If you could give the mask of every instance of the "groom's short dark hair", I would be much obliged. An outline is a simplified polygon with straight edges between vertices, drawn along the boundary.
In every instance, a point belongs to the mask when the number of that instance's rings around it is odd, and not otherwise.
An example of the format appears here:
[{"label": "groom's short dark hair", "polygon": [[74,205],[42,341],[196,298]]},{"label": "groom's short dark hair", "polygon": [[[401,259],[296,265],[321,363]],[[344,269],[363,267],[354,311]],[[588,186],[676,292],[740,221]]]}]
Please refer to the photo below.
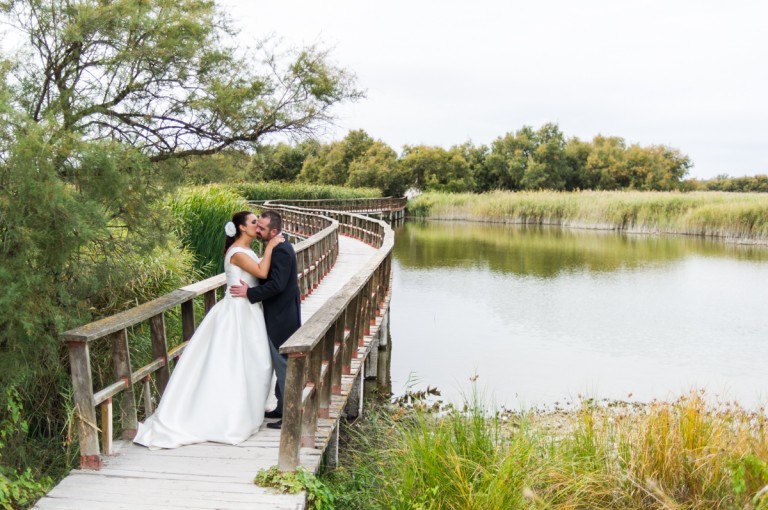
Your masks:
[{"label": "groom's short dark hair", "polygon": [[276,212],[271,210],[266,211],[262,212],[261,217],[270,219],[268,225],[270,230],[277,230],[278,232],[282,231],[282,218],[280,214]]}]

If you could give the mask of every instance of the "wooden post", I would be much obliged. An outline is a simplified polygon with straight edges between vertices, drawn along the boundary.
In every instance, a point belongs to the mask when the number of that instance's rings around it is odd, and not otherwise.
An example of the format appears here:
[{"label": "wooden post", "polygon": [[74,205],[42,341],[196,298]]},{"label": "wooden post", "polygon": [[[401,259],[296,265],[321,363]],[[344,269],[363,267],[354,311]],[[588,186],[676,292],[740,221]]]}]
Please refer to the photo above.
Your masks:
[{"label": "wooden post", "polygon": [[168,361],[168,353],[166,333],[164,321],[164,314],[160,313],[150,319],[150,323],[152,344],[152,354],[154,359],[162,358],[165,364],[156,371],[156,384],[159,396],[162,397],[170,377],[170,373]]},{"label": "wooden post", "polygon": [[364,299],[362,323],[364,327],[363,332],[359,339],[359,345],[361,348],[364,344],[364,336],[370,334],[370,328],[371,324],[370,321],[373,316],[372,311],[373,301],[372,299],[373,279],[372,276],[365,285],[364,288]]},{"label": "wooden post", "polygon": [[73,389],[73,397],[79,436],[80,450],[80,469],[100,469],[102,464],[99,449],[98,430],[94,405],[92,377],[90,364],[89,347],[87,343],[70,341],[68,343]]},{"label": "wooden post", "polygon": [[192,338],[195,330],[195,324],[194,301],[191,299],[181,304],[182,322],[182,337],[185,342]]},{"label": "wooden post", "polygon": [[301,441],[301,446],[313,448],[315,445],[315,437],[317,425],[319,398],[319,377],[322,364],[322,348],[316,347],[308,353],[305,371],[306,372],[305,387],[313,387],[314,390],[304,406],[302,418]]},{"label": "wooden post", "polygon": [[212,290],[204,293],[204,305],[205,313],[206,315],[217,302],[216,290]]},{"label": "wooden post", "polygon": [[318,416],[321,418],[330,418],[330,412],[331,392],[332,384],[333,358],[334,345],[336,334],[336,328],[338,321],[334,321],[324,336],[322,343],[322,350],[321,357],[322,359],[321,374],[323,366],[328,366],[325,375],[318,382],[319,395],[318,398]]},{"label": "wooden post", "polygon": [[370,346],[370,350],[367,357],[366,357],[364,369],[364,375],[366,379],[373,379],[377,377],[378,363],[379,338],[380,329],[376,336],[372,341]]},{"label": "wooden post", "polygon": [[134,395],[132,377],[132,373],[127,333],[127,329],[122,329],[112,334],[112,351],[115,375],[118,380],[122,379],[124,381],[126,388],[123,392],[121,403],[121,411],[122,437],[126,439],[132,439],[136,434],[138,423],[137,412]]},{"label": "wooden post", "polygon": [[112,455],[113,437],[113,426],[112,422],[113,418],[113,411],[112,398],[110,398],[100,404],[101,412],[101,426],[103,451],[105,455]]},{"label": "wooden post", "polygon": [[293,471],[297,468],[299,461],[299,451],[302,421],[301,399],[304,386],[304,376],[306,360],[306,353],[295,353],[288,356],[283,413],[283,422],[281,430],[278,463],[278,469],[285,471]]},{"label": "wooden post", "polygon": [[330,378],[331,393],[334,395],[341,395],[342,368],[345,362],[344,351],[345,353],[344,344],[346,309],[337,320],[334,326],[334,338],[333,340],[334,350],[338,349],[334,359],[332,359],[332,364]]},{"label": "wooden post", "polygon": [[143,389],[144,411],[146,417],[150,416],[153,412],[153,405],[151,391],[151,378],[152,377],[148,376],[143,379]]}]

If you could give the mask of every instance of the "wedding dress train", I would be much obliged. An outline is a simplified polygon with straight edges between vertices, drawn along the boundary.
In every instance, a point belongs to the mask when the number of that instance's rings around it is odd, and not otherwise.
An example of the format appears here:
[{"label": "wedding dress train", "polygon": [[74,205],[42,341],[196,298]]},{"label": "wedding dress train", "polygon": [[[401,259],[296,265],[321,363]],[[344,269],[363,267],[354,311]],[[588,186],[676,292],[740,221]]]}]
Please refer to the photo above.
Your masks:
[{"label": "wedding dress train", "polygon": [[[253,434],[262,424],[272,376],[272,368],[265,322],[261,303],[251,304],[247,299],[230,297],[228,289],[223,299],[210,310],[199,326],[176,365],[157,410],[144,423],[140,423],[134,442],[152,448],[174,448],[184,445],[209,441],[231,444],[241,443]],[[230,262],[232,255],[241,251],[258,261],[257,255],[251,250],[235,247],[226,252],[224,264],[228,288],[242,280],[253,286],[259,284],[256,278]]]}]

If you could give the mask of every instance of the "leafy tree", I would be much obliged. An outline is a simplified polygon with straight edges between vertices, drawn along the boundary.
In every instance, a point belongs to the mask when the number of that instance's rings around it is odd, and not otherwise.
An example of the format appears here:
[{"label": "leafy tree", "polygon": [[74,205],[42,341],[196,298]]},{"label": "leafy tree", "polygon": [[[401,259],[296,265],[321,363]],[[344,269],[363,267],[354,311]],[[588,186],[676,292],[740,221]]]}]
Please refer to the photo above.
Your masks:
[{"label": "leafy tree", "polygon": [[376,143],[374,139],[363,130],[359,129],[360,130],[351,130],[343,140],[344,152],[344,164],[348,167],[354,161],[364,156],[369,149]]},{"label": "leafy tree", "polygon": [[577,137],[573,137],[566,142],[565,151],[565,157],[567,164],[571,170],[566,181],[566,189],[571,191],[579,189],[596,189],[599,178],[592,178],[586,173],[587,163],[592,150],[592,144],[582,141]]},{"label": "leafy tree", "polygon": [[342,185],[347,181],[349,172],[344,142],[341,141],[322,146],[316,155],[309,156],[304,162],[301,171],[298,176],[298,180],[316,184]]},{"label": "leafy tree", "polygon": [[630,178],[627,172],[625,158],[626,145],[623,138],[598,135],[592,141],[593,148],[588,157],[584,171],[584,182],[594,183],[594,189],[609,190],[627,188],[630,183]]},{"label": "leafy tree", "polygon": [[252,177],[258,180],[294,181],[301,171],[305,161],[309,156],[317,154],[320,144],[312,139],[307,141],[294,145],[283,143],[275,145],[262,145],[258,147],[252,159]]},{"label": "leafy tree", "polygon": [[350,166],[352,162],[362,157],[375,141],[363,130],[351,130],[344,139],[321,147],[316,154],[307,157],[298,178],[301,181],[319,184],[344,185],[349,178]]},{"label": "leafy tree", "polygon": [[473,188],[465,191],[487,191],[491,189],[485,187],[486,159],[489,153],[489,149],[486,145],[474,146],[470,141],[463,144],[455,146],[451,149],[461,154],[463,158],[469,165],[469,173],[473,178],[474,183]]},{"label": "leafy tree", "polygon": [[352,187],[371,187],[380,189],[383,195],[390,196],[403,196],[408,186],[407,174],[403,172],[397,158],[397,154],[391,147],[380,141],[375,141],[362,156],[352,161],[349,168],[349,177],[346,184]]},{"label": "leafy tree", "polygon": [[405,146],[401,163],[404,171],[410,176],[410,180],[415,187],[424,190],[455,192],[474,190],[475,186],[473,177],[471,173],[471,167],[465,156],[463,147],[457,146],[447,150],[440,147],[422,146]]},{"label": "leafy tree", "polygon": [[249,169],[251,165],[251,157],[247,152],[240,150],[228,149],[219,153],[202,156],[190,156],[179,161],[179,170],[183,176],[183,182],[190,184],[206,184],[222,182],[243,181],[250,175]]},{"label": "leafy tree", "polygon": [[519,190],[523,188],[523,178],[526,172],[531,156],[536,146],[536,134],[530,126],[525,126],[514,134],[508,133],[494,140],[491,146],[491,151],[486,160],[488,183],[491,189]]},{"label": "leafy tree", "polygon": [[564,190],[572,172],[565,155],[565,139],[557,125],[549,123],[541,127],[535,134],[532,140],[533,149],[528,153],[528,162],[525,166],[525,170],[521,182],[522,188],[537,190],[543,189],[558,190]]},{"label": "leafy tree", "polygon": [[92,0],[50,2],[46,0],[5,0],[1,5],[9,20],[26,34],[33,57],[23,63],[18,102],[35,122],[53,121],[66,132],[78,133],[92,140],[108,139],[132,144],[155,161],[176,157],[216,153],[230,146],[256,142],[269,133],[308,133],[330,118],[330,109],[340,101],[360,97],[347,73],[328,64],[326,52],[310,47],[281,58],[264,45],[256,55],[244,55],[225,45],[224,40],[234,34],[210,0],[118,0],[107,2]]}]

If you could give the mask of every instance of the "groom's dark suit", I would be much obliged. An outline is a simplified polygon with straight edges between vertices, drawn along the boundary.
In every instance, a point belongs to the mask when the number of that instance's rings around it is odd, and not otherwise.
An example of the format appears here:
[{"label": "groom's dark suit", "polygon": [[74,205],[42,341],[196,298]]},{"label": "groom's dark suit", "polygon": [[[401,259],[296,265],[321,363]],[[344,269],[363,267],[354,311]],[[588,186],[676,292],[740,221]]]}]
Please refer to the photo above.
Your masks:
[{"label": "groom's dark suit", "polygon": [[283,399],[287,360],[286,356],[279,354],[279,348],[301,325],[300,293],[298,285],[296,255],[292,245],[287,240],[273,248],[269,272],[266,279],[260,280],[260,285],[247,289],[247,296],[250,303],[262,302],[272,358],[277,380],[276,395],[278,401],[276,410],[282,412]]}]

